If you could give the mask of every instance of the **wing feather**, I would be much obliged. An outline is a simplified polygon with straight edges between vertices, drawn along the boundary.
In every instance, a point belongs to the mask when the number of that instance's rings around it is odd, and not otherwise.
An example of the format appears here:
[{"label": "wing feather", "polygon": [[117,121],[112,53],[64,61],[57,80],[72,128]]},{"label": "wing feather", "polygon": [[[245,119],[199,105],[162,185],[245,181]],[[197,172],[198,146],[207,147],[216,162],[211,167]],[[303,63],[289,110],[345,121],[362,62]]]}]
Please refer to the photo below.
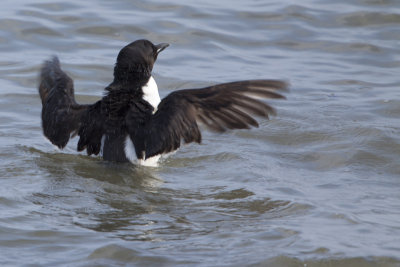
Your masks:
[{"label": "wing feather", "polygon": [[212,131],[221,132],[231,129],[247,129],[251,127],[258,127],[258,122],[251,116],[260,116],[266,118],[275,114],[275,109],[261,100],[266,99],[281,99],[286,98],[280,93],[286,90],[288,86],[286,82],[275,80],[247,80],[245,81],[231,82],[198,89],[186,89],[173,92],[163,99],[159,105],[157,111],[154,115],[149,115],[147,122],[143,122],[140,127],[129,127],[135,117],[131,116],[127,116],[127,120],[128,130],[133,141],[136,137],[140,136],[142,141],[139,140],[135,146],[138,158],[148,158],[158,154],[171,152],[179,148],[182,140],[186,143],[194,142],[201,143],[200,123]]},{"label": "wing feather", "polygon": [[74,91],[73,80],[61,69],[59,60],[56,56],[50,60],[45,62],[41,70],[40,79],[39,92],[42,102],[42,126],[44,135],[55,145],[61,149],[65,147],[71,137],[79,133],[80,139],[78,145],[78,150],[87,149],[88,154],[98,154],[100,150],[101,139],[103,128],[101,122],[105,120],[100,119],[100,102],[93,105],[81,105],[76,103],[74,95]]}]

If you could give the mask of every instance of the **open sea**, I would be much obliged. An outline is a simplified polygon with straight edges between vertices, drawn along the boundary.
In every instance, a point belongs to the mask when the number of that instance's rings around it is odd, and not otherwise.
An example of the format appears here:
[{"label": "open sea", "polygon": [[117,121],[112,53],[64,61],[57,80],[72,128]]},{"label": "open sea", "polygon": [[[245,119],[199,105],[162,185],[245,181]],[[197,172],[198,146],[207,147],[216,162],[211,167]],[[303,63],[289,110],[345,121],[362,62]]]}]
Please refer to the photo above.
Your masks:
[{"label": "open sea", "polygon": [[[0,4],[0,266],[7,266],[313,266],[339,267],[400,266],[400,0],[297,0],[140,1],[118,0],[113,1],[3,0]],[[203,132],[203,145],[186,145],[155,168],[111,163],[76,151],[77,137],[63,150],[58,150],[43,137],[41,126],[41,102],[37,91],[39,71],[44,60],[57,54],[64,70],[75,80],[76,99],[80,103],[93,103],[102,96],[104,87],[112,81],[113,68],[118,51],[128,43],[141,38],[172,44],[159,56],[153,72],[162,97],[177,89],[191,88],[244,79],[283,79],[291,84],[286,100],[267,101],[277,109],[277,115],[269,120],[259,119],[260,128],[223,134]]]}]

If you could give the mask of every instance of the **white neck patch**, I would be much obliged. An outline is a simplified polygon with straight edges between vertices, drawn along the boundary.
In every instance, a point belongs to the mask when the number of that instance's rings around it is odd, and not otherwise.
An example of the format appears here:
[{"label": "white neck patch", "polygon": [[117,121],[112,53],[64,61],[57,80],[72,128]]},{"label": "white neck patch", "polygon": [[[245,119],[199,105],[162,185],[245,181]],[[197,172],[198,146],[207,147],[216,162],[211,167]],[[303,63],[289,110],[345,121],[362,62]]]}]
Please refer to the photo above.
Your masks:
[{"label": "white neck patch", "polygon": [[154,109],[153,113],[155,113],[157,110],[158,105],[161,101],[158,90],[158,87],[153,77],[151,76],[147,84],[142,87],[143,97],[144,101],[145,100],[152,105]]}]

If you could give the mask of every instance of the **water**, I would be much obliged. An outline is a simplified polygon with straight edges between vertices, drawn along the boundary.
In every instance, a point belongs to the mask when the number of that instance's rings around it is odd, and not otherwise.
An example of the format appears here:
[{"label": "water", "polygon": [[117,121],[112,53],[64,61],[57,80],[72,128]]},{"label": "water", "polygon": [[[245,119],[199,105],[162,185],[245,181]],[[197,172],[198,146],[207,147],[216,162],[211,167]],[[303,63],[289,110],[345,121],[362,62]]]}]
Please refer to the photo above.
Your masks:
[{"label": "water", "polygon": [[[147,1],[143,3],[123,1],[67,1],[1,1],[0,8],[0,262],[2,266],[266,266],[400,266],[400,29],[400,4],[397,0],[305,1],[184,1]],[[37,92],[37,78],[41,63],[52,55],[58,55],[64,69],[74,78],[78,102],[91,104],[102,95],[102,89],[111,81],[113,65],[119,49],[139,37],[172,44],[158,58],[154,71],[162,97],[176,89],[198,87],[232,80],[265,78],[284,79],[292,84],[286,101],[270,101],[279,111],[270,121],[260,120],[260,128],[249,131],[235,131],[222,135],[204,132],[204,144],[186,146],[156,168],[138,168],[129,164],[113,164],[75,152],[77,140],[72,140],[64,151],[57,150],[43,138],[40,123],[41,104]]]}]

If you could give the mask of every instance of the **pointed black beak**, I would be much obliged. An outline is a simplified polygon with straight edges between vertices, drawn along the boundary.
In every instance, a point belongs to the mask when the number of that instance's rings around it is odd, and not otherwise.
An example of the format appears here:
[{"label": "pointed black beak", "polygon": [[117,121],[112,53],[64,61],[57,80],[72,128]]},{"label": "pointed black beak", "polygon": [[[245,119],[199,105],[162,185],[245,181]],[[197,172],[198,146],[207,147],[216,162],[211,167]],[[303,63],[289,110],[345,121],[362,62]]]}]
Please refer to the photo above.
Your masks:
[{"label": "pointed black beak", "polygon": [[169,44],[167,43],[161,43],[157,45],[154,46],[157,48],[157,54],[159,53],[169,46]]}]

